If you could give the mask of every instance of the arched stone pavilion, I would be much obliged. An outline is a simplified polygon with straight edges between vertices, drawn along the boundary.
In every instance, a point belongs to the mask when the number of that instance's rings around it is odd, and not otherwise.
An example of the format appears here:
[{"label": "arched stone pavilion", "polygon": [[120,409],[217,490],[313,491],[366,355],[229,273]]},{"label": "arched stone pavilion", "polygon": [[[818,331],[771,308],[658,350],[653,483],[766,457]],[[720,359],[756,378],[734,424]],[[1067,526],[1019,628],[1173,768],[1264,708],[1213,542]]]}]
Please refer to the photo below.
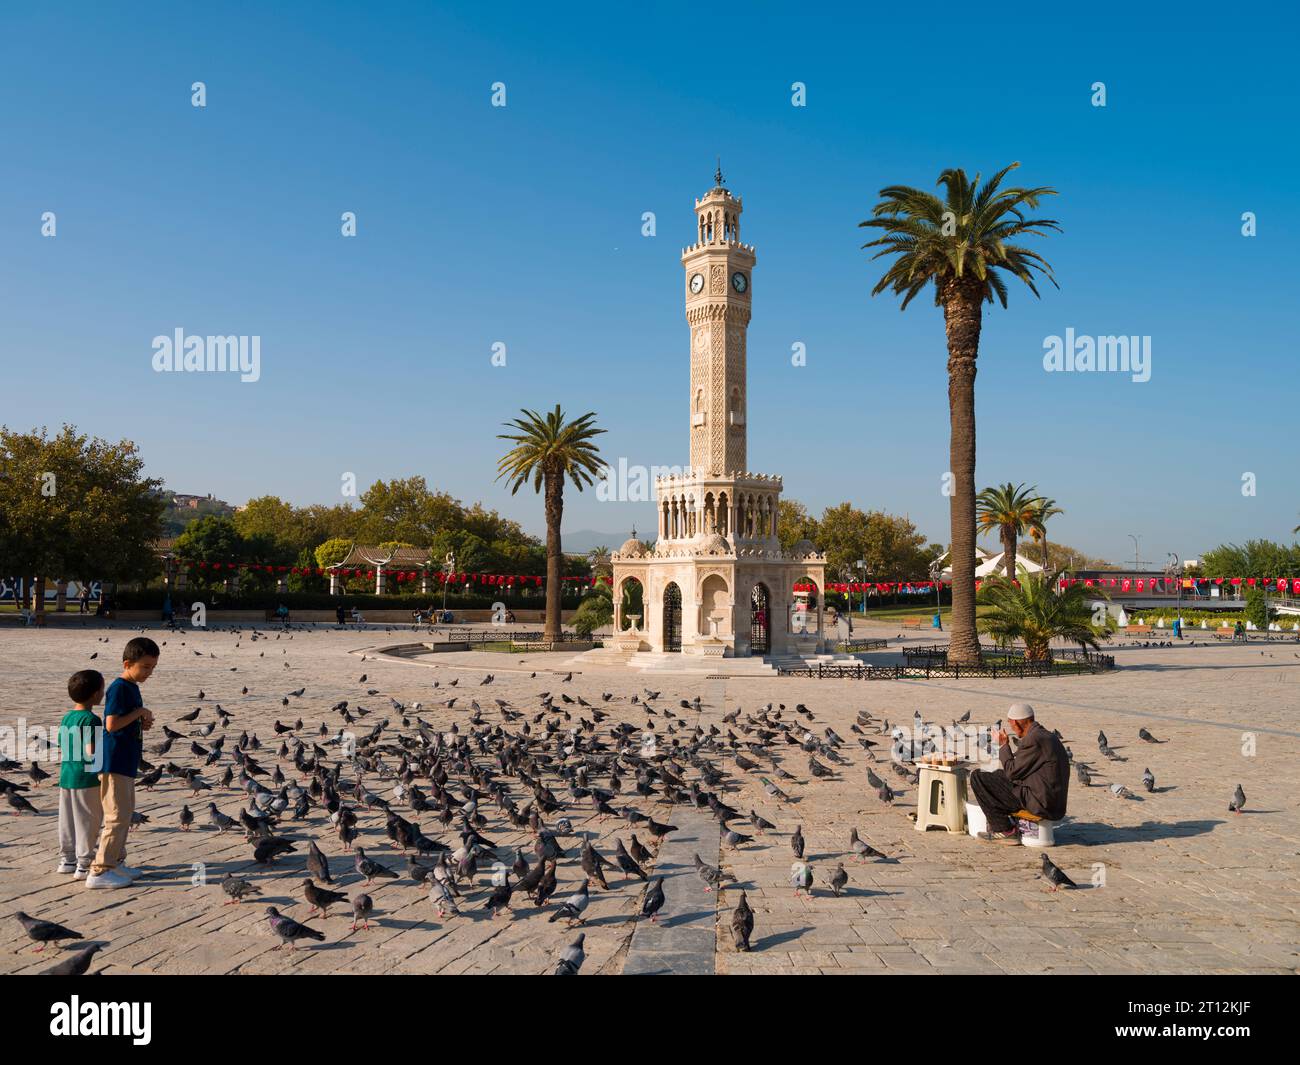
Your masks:
[{"label": "arched stone pavilion", "polygon": [[[725,188],[719,169],[714,187],[695,203],[698,240],[683,251],[686,315],[690,330],[689,408],[690,466],[685,472],[656,479],[657,538],[651,551],[633,537],[612,555],[616,631],[609,650],[634,665],[670,667],[667,656],[678,656],[681,669],[711,659],[775,659],[821,655],[827,651],[823,610],[825,559],[810,541],[801,540],[789,554],[781,550],[777,535],[778,504],[783,485],[780,476],[751,472],[747,468],[746,331],[751,315],[754,247],[740,242],[741,199]],[[624,619],[624,584],[633,579],[641,581],[644,617]],[[795,585],[811,585],[811,591],[798,596]]]}]

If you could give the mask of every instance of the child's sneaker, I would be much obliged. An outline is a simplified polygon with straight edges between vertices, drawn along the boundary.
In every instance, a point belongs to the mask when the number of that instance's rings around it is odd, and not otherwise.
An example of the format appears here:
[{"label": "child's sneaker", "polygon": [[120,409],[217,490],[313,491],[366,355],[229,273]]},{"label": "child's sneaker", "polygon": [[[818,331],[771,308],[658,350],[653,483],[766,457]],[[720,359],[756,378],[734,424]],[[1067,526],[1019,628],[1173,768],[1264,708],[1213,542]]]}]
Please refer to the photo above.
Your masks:
[{"label": "child's sneaker", "polygon": [[75,863],[65,860],[61,860],[56,869],[56,873],[65,874],[75,872],[76,868]]},{"label": "child's sneaker", "polygon": [[85,882],[87,889],[115,889],[128,887],[132,884],[130,879],[122,875],[116,870],[111,869],[99,874],[89,874]]},{"label": "child's sneaker", "polygon": [[82,868],[78,867],[73,874],[75,880],[83,880],[87,878],[89,872],[88,868]]}]

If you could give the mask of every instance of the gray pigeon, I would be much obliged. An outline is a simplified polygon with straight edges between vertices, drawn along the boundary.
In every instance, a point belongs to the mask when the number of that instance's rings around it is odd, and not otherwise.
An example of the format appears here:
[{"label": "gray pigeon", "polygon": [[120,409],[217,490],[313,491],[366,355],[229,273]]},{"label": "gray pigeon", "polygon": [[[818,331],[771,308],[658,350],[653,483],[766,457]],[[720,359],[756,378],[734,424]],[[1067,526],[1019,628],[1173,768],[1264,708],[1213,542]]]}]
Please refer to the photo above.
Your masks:
[{"label": "gray pigeon", "polygon": [[1228,809],[1231,812],[1238,814],[1242,813],[1246,800],[1246,796],[1241,785],[1238,783]]},{"label": "gray pigeon", "polygon": [[748,903],[746,892],[742,891],[740,900],[732,915],[730,923],[733,937],[733,942],[738,952],[750,952],[750,939],[754,925],[754,917],[753,912]]},{"label": "gray pigeon", "polygon": [[657,914],[664,904],[665,898],[663,887],[664,877],[659,876],[646,892],[641,908],[642,916],[649,917],[652,923],[657,922]]},{"label": "gray pigeon", "polygon": [[697,876],[705,886],[705,891],[710,893],[715,886],[721,891],[727,882],[736,882],[736,878],[719,868],[703,862],[697,852],[694,856],[694,864]]},{"label": "gray pigeon", "polygon": [[841,861],[831,875],[830,883],[834,897],[839,897],[843,889],[847,884],[849,877]]},{"label": "gray pigeon", "polygon": [[57,923],[34,918],[20,910],[14,915],[24,928],[28,937],[39,945],[36,952],[42,951],[47,944],[67,940],[75,941],[85,939],[83,935]]},{"label": "gray pigeon", "polygon": [[588,905],[589,899],[589,880],[584,879],[579,891],[568,897],[555,913],[549,917],[548,923],[553,923],[562,918],[566,920],[571,928],[575,921],[580,924],[584,923],[583,914]]},{"label": "gray pigeon", "polygon": [[367,931],[370,927],[368,917],[373,912],[374,906],[373,899],[368,894],[362,893],[352,898],[352,905],[354,917],[352,925],[352,931],[356,931],[359,920]]},{"label": "gray pigeon", "polygon": [[275,949],[279,950],[281,946],[288,943],[290,950],[294,949],[293,943],[300,939],[325,940],[325,935],[319,931],[279,913],[275,906],[267,906],[266,912],[272,931],[282,941]]},{"label": "gray pigeon", "polygon": [[1041,870],[1038,876],[1049,881],[1052,886],[1050,890],[1054,892],[1061,888],[1073,888],[1078,887],[1063,871],[1052,862],[1047,855],[1043,853],[1041,861]]},{"label": "gray pigeon", "polygon": [[220,885],[223,891],[230,899],[225,905],[238,904],[245,897],[260,894],[260,889],[250,881],[235,876],[228,872],[222,880]]},{"label": "gray pigeon", "polygon": [[558,976],[563,975],[568,976],[577,975],[585,959],[585,953],[583,945],[585,940],[585,933],[580,933],[562,952],[554,974]]},{"label": "gray pigeon", "polygon": [[72,976],[86,974],[90,967],[96,953],[106,945],[101,943],[92,943],[48,969],[44,970],[42,975]]},{"label": "gray pigeon", "polygon": [[313,841],[308,840],[307,868],[314,878],[328,884],[332,884],[332,878],[330,874],[329,865],[327,857]]},{"label": "gray pigeon", "polygon": [[1154,776],[1149,768],[1145,768],[1142,779],[1146,791],[1150,793],[1155,791],[1155,780]]},{"label": "gray pigeon", "polygon": [[355,854],[354,864],[357,872],[366,877],[367,886],[377,877],[384,879],[398,879],[398,874],[392,870],[380,864],[369,859],[365,856],[363,848],[357,846]]}]

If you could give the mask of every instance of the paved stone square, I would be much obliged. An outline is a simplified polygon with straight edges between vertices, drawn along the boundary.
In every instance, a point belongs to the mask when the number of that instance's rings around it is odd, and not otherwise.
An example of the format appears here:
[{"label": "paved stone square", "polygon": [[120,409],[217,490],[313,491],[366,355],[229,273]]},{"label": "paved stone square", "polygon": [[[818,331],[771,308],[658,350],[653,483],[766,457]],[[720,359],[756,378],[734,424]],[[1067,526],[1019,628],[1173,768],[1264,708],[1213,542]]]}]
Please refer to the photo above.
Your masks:
[{"label": "paved stone square", "polygon": [[[131,833],[128,859],[148,872],[128,890],[93,892],[57,872],[57,775],[26,793],[40,814],[19,815],[0,805],[0,972],[34,973],[59,960],[53,947],[38,954],[10,914],[21,909],[106,943],[95,971],[151,973],[320,972],[547,973],[576,932],[548,919],[584,879],[577,859],[584,834],[607,860],[632,833],[656,855],[645,872],[666,877],[664,906],[654,927],[637,918],[645,884],[612,868],[586,911],[584,975],[632,972],[804,973],[1285,973],[1299,970],[1300,762],[1300,645],[1119,647],[1113,674],[1041,680],[890,681],[647,676],[592,668],[564,681],[566,654],[445,653],[408,660],[374,657],[376,649],[419,639],[407,630],[321,628],[283,634],[149,630],[164,647],[160,666],[142,692],[158,723],[146,737],[146,759],[198,767],[187,735],[215,718],[218,703],[232,714],[224,756],[202,776],[215,785],[242,730],[258,734],[260,764],[297,779],[290,759],[277,760],[273,722],[303,721],[302,740],[321,743],[338,760],[339,699],[371,711],[352,727],[358,734],[387,717],[389,734],[414,735],[417,717],[436,731],[494,729],[545,737],[548,717],[560,722],[545,751],[596,710],[609,715],[589,733],[613,745],[612,725],[654,726],[659,750],[690,744],[695,727],[720,730],[702,754],[725,774],[713,792],[745,815],[753,809],[778,827],[761,836],[743,819],[732,826],[755,839],[734,850],[723,845],[712,814],[637,795],[635,769],[622,770],[622,791],[611,803],[679,826],[662,844],[621,818],[598,819],[589,801],[574,802],[557,774],[545,782],[566,807],[545,816],[572,820],[555,894],[541,910],[516,895],[512,915],[489,916],[490,862],[483,862],[457,916],[441,919],[386,833],[383,812],[356,805],[366,855],[403,874],[367,888],[376,903],[371,929],[353,932],[346,903],[315,919],[301,896],[307,838],[330,858],[335,888],[354,895],[362,881],[321,809],[278,826],[299,848],[270,867],[257,866],[241,831],[220,834],[207,825],[207,801],[234,817],[247,798],[242,790],[216,788],[199,796],[171,775],[137,799],[149,822]],[[907,725],[915,711],[942,725],[970,710],[972,722],[989,724],[1021,699],[1081,758],[1101,771],[1093,788],[1071,781],[1069,816],[1049,854],[1081,887],[1052,894],[1036,876],[1041,852],[913,829],[916,790],[887,771],[884,741],[873,764],[851,729],[860,710]],[[0,630],[0,726],[55,726],[67,707],[65,681],[78,668],[99,668],[111,681],[130,628],[85,626]],[[743,744],[756,738],[747,721],[770,702],[796,735],[832,728],[846,742],[831,780],[810,777],[807,753],[778,736],[770,750],[793,779],[778,781],[791,802],[773,801],[758,780],[771,772],[737,768],[729,736]],[[483,832],[508,865],[519,846],[534,864],[532,834],[512,827],[492,800],[483,800]],[[263,913],[269,904],[325,933],[325,942],[278,950]],[[815,878],[811,898],[790,887],[791,833],[800,825]],[[750,953],[733,948],[729,919],[743,889],[755,914]],[[458,828],[394,802],[393,809],[454,850]],[[255,881],[262,895],[231,907],[217,884],[228,870]],[[691,869],[695,852],[736,879],[720,893],[706,891]],[[852,828],[892,860],[859,864],[848,845]],[[865,783],[869,764],[902,793],[887,807]],[[186,734],[165,757],[150,753],[164,723]],[[1126,762],[1110,763],[1096,755],[1099,728]],[[833,898],[828,880],[840,861],[850,877],[844,894]],[[532,790],[514,777],[501,777],[521,809]],[[394,781],[367,774],[365,787],[390,800]],[[1238,782],[1249,797],[1244,815],[1227,812]],[[184,802],[196,814],[193,830],[182,831],[177,817]],[[859,635],[887,635],[896,648],[896,630],[859,625]],[[542,716],[538,694],[550,690],[557,713]],[[1141,789],[1145,766],[1156,775],[1157,793]],[[1137,739],[1141,726],[1165,742],[1153,746]],[[26,769],[3,772],[9,781],[28,783]],[[1134,798],[1113,796],[1114,782],[1127,784]],[[645,712],[646,685],[662,693]],[[176,719],[202,706],[192,726]],[[475,764],[499,770],[490,753]],[[866,656],[892,662],[892,650]]]}]

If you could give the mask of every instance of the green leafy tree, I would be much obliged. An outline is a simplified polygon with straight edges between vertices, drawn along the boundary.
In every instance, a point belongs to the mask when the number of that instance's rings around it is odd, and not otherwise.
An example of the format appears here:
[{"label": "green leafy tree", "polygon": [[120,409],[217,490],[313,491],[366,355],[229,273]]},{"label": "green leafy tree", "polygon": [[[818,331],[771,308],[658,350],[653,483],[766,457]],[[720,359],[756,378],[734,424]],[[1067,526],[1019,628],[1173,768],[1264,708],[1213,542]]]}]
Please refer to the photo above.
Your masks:
[{"label": "green leafy tree", "polygon": [[498,478],[510,481],[512,495],[530,481],[534,491],[543,493],[546,525],[547,570],[545,640],[559,640],[561,633],[561,580],[563,565],[561,539],[564,485],[568,479],[580,491],[595,480],[605,467],[593,438],[606,431],[595,426],[595,414],[590,412],[572,421],[567,421],[558,403],[554,410],[543,415],[526,409],[521,412],[523,416],[505,424],[516,432],[497,435],[502,439],[512,441],[515,446],[498,462]]},{"label": "green leafy tree", "polygon": [[611,625],[613,621],[614,611],[612,593],[608,585],[603,582],[598,582],[584,598],[572,617],[572,623],[576,632],[583,637],[589,637],[598,629]]},{"label": "green leafy tree", "polygon": [[795,500],[783,500],[778,501],[777,530],[779,544],[783,551],[790,552],[799,540],[806,539],[815,543],[819,543],[819,532],[817,520],[809,514],[805,505]]},{"label": "green leafy tree", "polygon": [[313,553],[316,565],[324,569],[342,562],[351,552],[355,544],[351,539],[334,538],[325,541],[315,548]]},{"label": "green leafy tree", "polygon": [[1097,648],[1103,631],[1093,626],[1093,600],[1106,597],[1097,589],[1078,584],[1056,591],[1059,574],[1030,574],[1022,565],[1018,571],[1018,585],[999,574],[985,581],[978,592],[978,603],[985,608],[978,617],[979,630],[1006,644],[1017,639],[1023,642],[1027,661],[1051,661],[1050,641],[1056,638],[1078,643],[1084,647]]},{"label": "green leafy tree", "polygon": [[1244,612],[1245,618],[1259,630],[1267,630],[1270,623],[1276,619],[1277,613],[1267,606],[1267,598],[1263,590],[1258,587],[1251,587],[1246,590]]},{"label": "green leafy tree", "polygon": [[1028,216],[1045,196],[1056,194],[1050,187],[1001,187],[1004,177],[1019,164],[1011,164],[981,186],[979,174],[971,182],[963,169],[945,169],[938,178],[944,198],[916,188],[895,185],[882,189],[872,217],[860,225],[882,230],[882,236],[864,246],[881,248],[873,258],[894,257],[873,290],[873,295],[889,290],[901,297],[902,310],[929,285],[934,286],[934,303],[943,310],[947,342],[952,490],[950,509],[953,598],[949,659],[961,665],[980,662],[974,590],[976,505],[975,480],[976,451],[975,378],[984,303],[997,299],[1005,308],[1008,294],[1004,274],[1018,278],[1037,296],[1034,274],[1039,272],[1055,285],[1050,266],[1042,257],[1017,242],[1023,237],[1044,235],[1060,228],[1056,221]]},{"label": "green leafy tree", "polygon": [[465,512],[459,502],[446,493],[431,491],[422,476],[408,478],[374,482],[361,497],[361,507],[356,538],[358,542],[374,544],[396,540],[428,546],[439,530],[460,526]]},{"label": "green leafy tree", "polygon": [[9,572],[36,578],[36,610],[42,610],[45,578],[128,580],[144,578],[157,571],[158,561],[154,546],[161,532],[165,502],[159,491],[162,482],[143,477],[143,462],[135,445],[127,441],[116,443],[78,433],[74,427],[66,425],[52,438],[45,428],[24,433],[0,426],[0,553]]}]

